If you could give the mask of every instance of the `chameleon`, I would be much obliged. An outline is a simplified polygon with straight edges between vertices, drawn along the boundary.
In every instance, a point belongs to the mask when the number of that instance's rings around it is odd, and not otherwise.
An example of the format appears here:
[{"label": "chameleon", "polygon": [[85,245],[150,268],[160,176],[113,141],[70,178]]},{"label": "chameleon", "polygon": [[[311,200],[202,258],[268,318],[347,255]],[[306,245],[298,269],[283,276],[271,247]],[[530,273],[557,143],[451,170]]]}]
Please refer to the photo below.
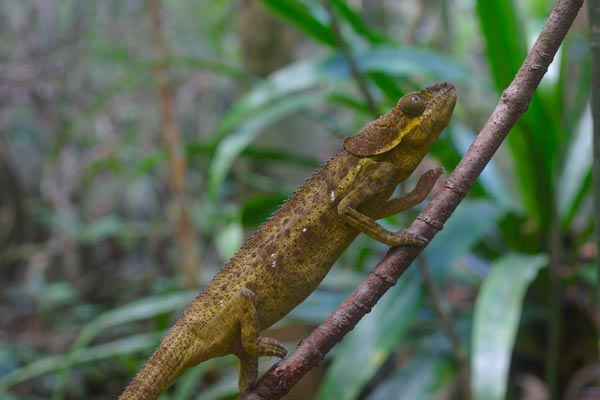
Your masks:
[{"label": "chameleon", "polygon": [[404,229],[394,232],[385,229],[376,220],[407,210],[424,200],[443,171],[439,167],[423,174],[411,192],[392,198],[395,188],[410,176],[449,122],[456,102],[456,92],[452,84],[445,82],[403,96],[392,110],[368,124],[355,135],[345,138],[342,151],[321,166],[246,241],[231,260],[219,271],[205,289],[201,291],[166,335],[157,349],[121,394],[120,399],[155,399],[186,369],[211,358],[232,354],[240,359],[238,386],[241,393],[250,389],[257,383],[258,357],[267,356],[285,357],[287,353],[281,342],[259,334],[282,318],[313,292],[341,254],[361,232],[389,246],[414,245],[424,247],[428,239]]}]

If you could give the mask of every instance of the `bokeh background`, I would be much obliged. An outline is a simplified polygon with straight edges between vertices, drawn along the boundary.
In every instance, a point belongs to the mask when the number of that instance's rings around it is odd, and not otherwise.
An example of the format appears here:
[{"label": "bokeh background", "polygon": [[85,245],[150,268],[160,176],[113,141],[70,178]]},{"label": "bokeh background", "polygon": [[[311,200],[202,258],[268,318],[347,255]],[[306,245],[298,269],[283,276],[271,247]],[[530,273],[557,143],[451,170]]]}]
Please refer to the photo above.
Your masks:
[{"label": "bokeh background", "polygon": [[[430,0],[414,2],[383,0],[212,0],[22,0],[0,2],[0,396],[4,399],[115,399],[183,309],[252,232],[319,165],[341,149],[342,139],[392,107],[403,94],[442,80],[456,84],[459,98],[452,122],[415,175],[439,164],[451,172],[519,67],[554,3],[549,0]],[[594,264],[597,254],[592,219],[590,82],[586,11],[584,6],[528,110],[461,206],[421,257],[357,328],[300,385],[289,399],[469,399],[469,386],[476,399],[600,399],[597,338],[599,325]],[[340,259],[318,290],[268,334],[285,342],[289,350],[332,311],[388,249],[362,234]],[[185,372],[163,399],[236,399],[237,359],[225,356]],[[383,222],[390,230],[405,226],[418,211],[412,210]],[[260,367],[267,368],[276,360],[264,359]]]}]

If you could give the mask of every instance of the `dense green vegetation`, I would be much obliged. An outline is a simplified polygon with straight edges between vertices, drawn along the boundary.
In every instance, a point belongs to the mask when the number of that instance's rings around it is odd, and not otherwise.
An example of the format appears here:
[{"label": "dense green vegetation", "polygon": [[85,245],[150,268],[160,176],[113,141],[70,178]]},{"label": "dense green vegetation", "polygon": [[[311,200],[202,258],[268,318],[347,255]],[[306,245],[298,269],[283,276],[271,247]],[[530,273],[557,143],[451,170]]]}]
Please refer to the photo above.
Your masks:
[{"label": "dense green vegetation", "polygon": [[[393,106],[403,94],[445,79],[457,85],[459,98],[453,120],[420,171],[440,164],[451,172],[515,74],[553,5],[553,1],[455,0],[404,2],[328,0],[246,1],[162,1],[162,26],[151,25],[152,1],[97,1],[0,2],[0,378],[0,398],[11,399],[114,398],[159,342],[166,329],[243,241],[318,165],[341,148],[342,138]],[[527,111],[461,206],[413,267],[327,359],[294,398],[343,399],[463,399],[469,381],[476,399],[519,398],[533,392],[571,400],[600,392],[597,379],[599,318],[594,296],[596,287],[591,168],[590,72],[585,16],[579,16]],[[386,252],[385,246],[361,236],[339,261],[318,290],[273,330],[289,349],[325,318]],[[188,371],[163,398],[236,398],[237,360],[223,357]],[[173,154],[165,140],[164,107],[173,107],[186,169],[172,171]],[[167,73],[174,100],[158,93],[157,66]],[[180,262],[184,253],[198,255],[197,283]],[[404,227],[417,212],[411,211],[384,222],[390,227]],[[193,227],[193,241],[186,245],[181,216]],[[166,53],[157,61],[161,43],[152,35],[158,30],[166,42]],[[172,182],[183,179],[183,194]],[[265,369],[275,360],[262,360]]]}]

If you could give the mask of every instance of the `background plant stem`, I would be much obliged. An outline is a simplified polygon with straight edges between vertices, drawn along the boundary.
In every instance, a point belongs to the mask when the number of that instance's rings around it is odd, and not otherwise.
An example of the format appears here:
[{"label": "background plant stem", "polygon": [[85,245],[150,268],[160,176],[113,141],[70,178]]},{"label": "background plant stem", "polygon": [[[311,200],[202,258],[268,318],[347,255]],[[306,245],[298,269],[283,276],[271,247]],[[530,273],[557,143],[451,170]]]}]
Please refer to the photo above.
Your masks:
[{"label": "background plant stem", "polygon": [[179,253],[179,259],[186,286],[191,287],[197,286],[197,275],[200,268],[196,237],[190,217],[185,187],[187,168],[181,131],[177,119],[172,85],[170,81],[167,62],[168,58],[168,49],[164,39],[160,13],[161,5],[160,0],[146,0],[146,6],[150,17],[152,38],[158,64],[155,70],[155,74],[158,85],[161,117],[163,125],[163,138],[167,151],[171,190],[172,190],[170,211],[174,222],[176,240]]}]

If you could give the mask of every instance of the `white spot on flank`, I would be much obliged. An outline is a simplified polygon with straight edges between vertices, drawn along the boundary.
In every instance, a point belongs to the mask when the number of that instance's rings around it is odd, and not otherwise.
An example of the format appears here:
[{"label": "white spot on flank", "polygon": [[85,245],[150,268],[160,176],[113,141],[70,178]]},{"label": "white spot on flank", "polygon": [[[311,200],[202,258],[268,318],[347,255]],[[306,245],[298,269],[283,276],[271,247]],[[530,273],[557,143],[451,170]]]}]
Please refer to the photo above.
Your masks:
[{"label": "white spot on flank", "polygon": [[273,260],[271,264],[271,267],[274,268],[277,266],[277,260],[276,262],[277,254],[272,252],[271,257]]},{"label": "white spot on flank", "polygon": [[330,195],[331,201],[332,202],[336,201],[335,200],[335,195],[334,191],[331,191]]},{"label": "white spot on flank", "polygon": [[362,167],[363,166],[359,165],[356,167],[357,171],[360,171]]},{"label": "white spot on flank", "polygon": [[220,307],[224,307],[224,302],[225,301],[221,300],[219,302]]},{"label": "white spot on flank", "polygon": [[307,232],[307,228],[305,226],[302,230],[303,233],[306,233]]}]

